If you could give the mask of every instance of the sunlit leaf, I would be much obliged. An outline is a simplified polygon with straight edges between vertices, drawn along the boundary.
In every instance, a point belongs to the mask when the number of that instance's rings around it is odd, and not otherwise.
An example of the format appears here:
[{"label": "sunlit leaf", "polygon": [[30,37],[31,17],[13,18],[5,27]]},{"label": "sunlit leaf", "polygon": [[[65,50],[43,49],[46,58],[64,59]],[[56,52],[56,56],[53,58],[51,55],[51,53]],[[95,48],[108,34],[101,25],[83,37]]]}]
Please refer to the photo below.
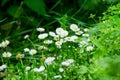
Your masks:
[{"label": "sunlit leaf", "polygon": [[85,74],[88,70],[88,68],[86,66],[82,65],[80,67],[80,72],[81,74]]}]

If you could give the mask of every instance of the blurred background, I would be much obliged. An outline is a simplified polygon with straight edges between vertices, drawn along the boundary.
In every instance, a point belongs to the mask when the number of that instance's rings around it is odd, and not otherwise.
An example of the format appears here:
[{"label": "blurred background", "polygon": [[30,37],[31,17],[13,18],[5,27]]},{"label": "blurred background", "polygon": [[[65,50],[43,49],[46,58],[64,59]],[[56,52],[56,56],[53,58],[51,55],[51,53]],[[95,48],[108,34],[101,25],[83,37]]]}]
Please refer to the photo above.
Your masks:
[{"label": "blurred background", "polygon": [[102,13],[109,7],[120,2],[119,0],[0,0],[0,36],[0,41],[3,39],[10,39],[15,41],[15,39],[19,41],[22,40],[24,35],[29,34],[33,34],[34,36],[34,30],[38,27],[43,27],[47,29],[48,30],[53,30],[57,27],[68,25],[71,23],[76,23],[81,25],[85,27],[90,27],[92,23],[93,24],[97,23],[100,18],[99,16],[102,16]]}]

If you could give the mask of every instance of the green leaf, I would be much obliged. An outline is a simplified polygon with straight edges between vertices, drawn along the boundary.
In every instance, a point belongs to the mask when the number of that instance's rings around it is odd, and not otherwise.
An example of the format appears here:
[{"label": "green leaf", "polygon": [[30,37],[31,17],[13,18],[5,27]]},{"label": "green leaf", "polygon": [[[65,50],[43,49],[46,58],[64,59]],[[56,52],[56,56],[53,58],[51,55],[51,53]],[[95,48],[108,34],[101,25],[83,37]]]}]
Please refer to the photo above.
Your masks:
[{"label": "green leaf", "polygon": [[2,0],[1,6],[3,6],[10,0]]},{"label": "green leaf", "polygon": [[5,30],[10,30],[12,28],[12,24],[9,22],[7,23],[6,23],[0,26],[0,29]]},{"label": "green leaf", "polygon": [[81,65],[79,70],[81,74],[83,74],[87,73],[88,69],[86,66],[82,65]]},{"label": "green leaf", "polygon": [[7,11],[9,15],[13,16],[15,18],[19,18],[23,11],[22,6],[23,5],[17,6],[18,5],[13,5],[9,7]]},{"label": "green leaf", "polygon": [[67,20],[68,16],[66,14],[64,15],[60,18],[58,18],[59,23],[60,23],[62,28],[65,29],[68,27],[65,25],[67,22]]},{"label": "green leaf", "polygon": [[42,15],[46,15],[45,4],[43,0],[24,0],[24,3],[31,9],[37,13]]}]

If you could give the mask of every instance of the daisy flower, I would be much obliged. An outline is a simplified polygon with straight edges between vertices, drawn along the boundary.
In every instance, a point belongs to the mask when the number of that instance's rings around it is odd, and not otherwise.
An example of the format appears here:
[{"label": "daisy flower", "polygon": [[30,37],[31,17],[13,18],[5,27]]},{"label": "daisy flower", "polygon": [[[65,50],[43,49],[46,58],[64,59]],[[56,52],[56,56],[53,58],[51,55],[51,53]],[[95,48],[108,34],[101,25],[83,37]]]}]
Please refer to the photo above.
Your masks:
[{"label": "daisy flower", "polygon": [[29,52],[30,55],[33,55],[37,53],[37,50],[33,49],[32,48]]},{"label": "daisy flower", "polygon": [[52,63],[55,59],[55,57],[47,57],[49,58],[45,59],[45,63],[48,65],[52,64]]},{"label": "daisy flower", "polygon": [[5,52],[1,55],[4,57],[11,57],[13,55],[9,52]]},{"label": "daisy flower", "polygon": [[79,31],[80,30],[76,24],[71,24],[70,27],[71,30],[74,31]]}]

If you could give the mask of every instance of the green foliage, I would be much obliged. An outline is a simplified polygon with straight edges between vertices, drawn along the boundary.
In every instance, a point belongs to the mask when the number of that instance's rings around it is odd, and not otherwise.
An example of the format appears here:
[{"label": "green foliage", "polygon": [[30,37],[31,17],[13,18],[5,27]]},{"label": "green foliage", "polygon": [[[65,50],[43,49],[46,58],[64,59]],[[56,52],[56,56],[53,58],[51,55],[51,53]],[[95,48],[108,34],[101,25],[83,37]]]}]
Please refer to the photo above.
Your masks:
[{"label": "green foliage", "polygon": [[[119,17],[120,17],[120,9],[119,11],[120,7],[120,4],[116,4],[118,5],[115,5],[111,7],[109,7],[107,11],[102,14],[104,15],[102,19],[102,20],[113,19]],[[117,23],[116,22],[116,24],[117,24]]]},{"label": "green foliage", "polygon": [[58,21],[63,29],[66,29],[67,28],[66,23],[67,25],[68,16],[66,15],[62,16],[64,17],[58,18]]},{"label": "green foliage", "polygon": [[92,77],[96,78],[93,80],[119,80],[120,78],[120,71],[119,73],[120,69],[120,63],[119,65],[120,61],[120,56],[113,56],[111,57],[106,57],[98,59],[95,61],[93,66],[91,66],[91,69],[93,69],[91,73],[94,73],[94,76]]},{"label": "green foliage", "polygon": [[[98,47],[98,51],[96,51],[96,53],[98,52],[100,54],[106,55],[110,54],[108,55],[113,54],[118,54],[120,50],[120,26],[119,28],[120,24],[119,22],[120,20],[119,16],[120,12],[119,14],[117,13],[113,13],[116,12],[117,12],[118,8],[120,7],[117,4],[115,9],[115,6],[109,8],[105,13],[103,17],[101,22],[97,24],[96,25],[95,29],[94,27],[91,33],[92,37],[91,35],[91,38],[94,44]],[[114,15],[109,15],[112,14]],[[108,13],[110,14],[107,14]]]},{"label": "green foliage", "polygon": [[118,0],[102,0],[109,3],[107,4],[114,3]]},{"label": "green foliage", "polygon": [[120,64],[119,66],[120,60],[120,55],[119,57],[120,49],[120,22],[119,24],[120,18],[120,14],[119,12],[120,4],[116,4],[118,5],[111,6],[107,11],[103,13],[103,17],[101,18],[99,23],[95,24],[95,27],[91,29],[90,33],[91,35],[91,39],[93,43],[97,47],[93,58],[93,64],[91,65],[89,71],[90,69],[90,74],[92,74],[94,79],[95,80],[119,80],[120,78]]}]

